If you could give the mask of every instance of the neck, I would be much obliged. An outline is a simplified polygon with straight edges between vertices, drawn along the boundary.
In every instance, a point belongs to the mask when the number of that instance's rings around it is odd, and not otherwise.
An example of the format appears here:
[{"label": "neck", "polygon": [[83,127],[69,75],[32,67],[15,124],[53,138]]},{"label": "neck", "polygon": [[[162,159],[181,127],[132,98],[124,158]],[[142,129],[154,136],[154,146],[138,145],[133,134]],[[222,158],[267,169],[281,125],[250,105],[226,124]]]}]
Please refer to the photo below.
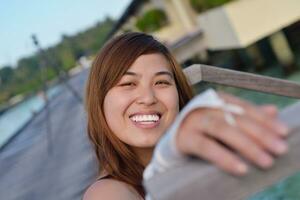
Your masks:
[{"label": "neck", "polygon": [[134,151],[142,163],[142,165],[146,167],[149,163],[151,160],[154,148],[152,147],[148,147],[150,148],[134,148]]}]

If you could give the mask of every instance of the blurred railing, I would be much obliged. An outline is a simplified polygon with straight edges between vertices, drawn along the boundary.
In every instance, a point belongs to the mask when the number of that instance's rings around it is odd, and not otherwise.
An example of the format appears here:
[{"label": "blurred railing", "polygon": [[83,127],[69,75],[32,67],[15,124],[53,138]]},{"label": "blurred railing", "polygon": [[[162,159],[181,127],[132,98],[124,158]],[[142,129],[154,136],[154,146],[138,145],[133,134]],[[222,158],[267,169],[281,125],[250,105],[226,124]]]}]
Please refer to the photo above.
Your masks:
[{"label": "blurred railing", "polygon": [[290,81],[258,75],[244,72],[237,71],[206,65],[195,64],[183,70],[192,85],[202,81],[236,87],[241,88],[254,90],[262,92],[268,93],[300,99],[300,84]]}]

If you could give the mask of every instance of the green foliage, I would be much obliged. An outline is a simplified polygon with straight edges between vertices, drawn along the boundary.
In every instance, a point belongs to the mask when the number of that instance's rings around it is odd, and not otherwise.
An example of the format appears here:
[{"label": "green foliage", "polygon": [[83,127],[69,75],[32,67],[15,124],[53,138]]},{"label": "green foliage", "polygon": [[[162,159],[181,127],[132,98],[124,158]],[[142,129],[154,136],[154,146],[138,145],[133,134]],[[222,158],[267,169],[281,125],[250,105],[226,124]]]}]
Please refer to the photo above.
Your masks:
[{"label": "green foliage", "polygon": [[152,32],[157,30],[167,24],[167,19],[166,15],[163,10],[157,9],[152,9],[148,11],[142,16],[142,17],[138,19],[136,23],[136,27],[141,31],[146,32]]},{"label": "green foliage", "polygon": [[[63,35],[60,43],[45,50],[44,52],[45,56],[43,56],[39,53],[19,60],[16,67],[7,66],[0,69],[0,105],[2,104],[12,97],[19,94],[29,94],[42,88],[42,83],[43,79],[50,80],[57,78],[57,74],[54,68],[55,66],[65,71],[75,67],[77,59],[84,55],[88,55],[96,53],[104,43],[107,35],[112,28],[114,23],[113,19],[107,18],[103,21],[98,23],[93,27],[77,34],[73,36]],[[44,75],[41,75],[41,70],[43,70]],[[46,56],[47,62],[45,59]]]},{"label": "green foliage", "polygon": [[215,7],[220,6],[233,0],[190,0],[190,3],[195,10],[195,11],[199,13]]},{"label": "green foliage", "polygon": [[10,81],[14,74],[14,71],[11,66],[6,66],[0,69],[0,85],[4,85],[8,83]]},{"label": "green foliage", "polygon": [[18,66],[15,71],[15,76],[18,80],[20,79],[23,83],[23,79],[25,82],[25,79],[31,77],[31,79],[33,75],[38,73],[40,72],[39,65],[39,60],[34,56],[30,56],[32,57],[23,58],[19,60],[17,66]]}]

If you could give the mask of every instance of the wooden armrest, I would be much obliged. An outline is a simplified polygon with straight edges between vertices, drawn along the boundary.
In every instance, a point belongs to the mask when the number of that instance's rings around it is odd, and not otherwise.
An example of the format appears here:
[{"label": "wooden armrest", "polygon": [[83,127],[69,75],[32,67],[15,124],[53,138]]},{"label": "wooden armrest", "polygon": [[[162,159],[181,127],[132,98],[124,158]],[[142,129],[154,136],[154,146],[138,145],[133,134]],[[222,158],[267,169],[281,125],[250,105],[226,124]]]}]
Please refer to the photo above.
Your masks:
[{"label": "wooden armrest", "polygon": [[184,69],[184,73],[188,78],[191,84],[195,84],[199,82],[204,81],[211,83],[215,83],[219,84],[247,89],[284,96],[296,98],[300,98],[300,84],[290,81],[258,75],[250,73],[236,71],[207,65],[199,64],[196,64]]}]

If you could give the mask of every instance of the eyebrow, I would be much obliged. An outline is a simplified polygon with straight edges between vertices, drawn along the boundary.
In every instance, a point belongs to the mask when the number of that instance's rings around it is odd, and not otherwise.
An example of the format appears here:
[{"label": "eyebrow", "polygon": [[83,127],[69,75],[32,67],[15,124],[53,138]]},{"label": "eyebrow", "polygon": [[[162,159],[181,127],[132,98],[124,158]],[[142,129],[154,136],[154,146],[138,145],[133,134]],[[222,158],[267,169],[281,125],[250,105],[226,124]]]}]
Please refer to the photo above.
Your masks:
[{"label": "eyebrow", "polygon": [[[156,76],[164,75],[171,76],[169,77],[173,79],[174,78],[172,73],[168,71],[158,71],[160,72],[156,72],[155,75]],[[129,71],[128,71],[123,75],[138,76],[139,76],[137,73]]]},{"label": "eyebrow", "polygon": [[155,73],[156,76],[161,75],[166,75],[171,76],[169,77],[173,79],[173,74],[171,72],[167,71],[162,71]]}]

